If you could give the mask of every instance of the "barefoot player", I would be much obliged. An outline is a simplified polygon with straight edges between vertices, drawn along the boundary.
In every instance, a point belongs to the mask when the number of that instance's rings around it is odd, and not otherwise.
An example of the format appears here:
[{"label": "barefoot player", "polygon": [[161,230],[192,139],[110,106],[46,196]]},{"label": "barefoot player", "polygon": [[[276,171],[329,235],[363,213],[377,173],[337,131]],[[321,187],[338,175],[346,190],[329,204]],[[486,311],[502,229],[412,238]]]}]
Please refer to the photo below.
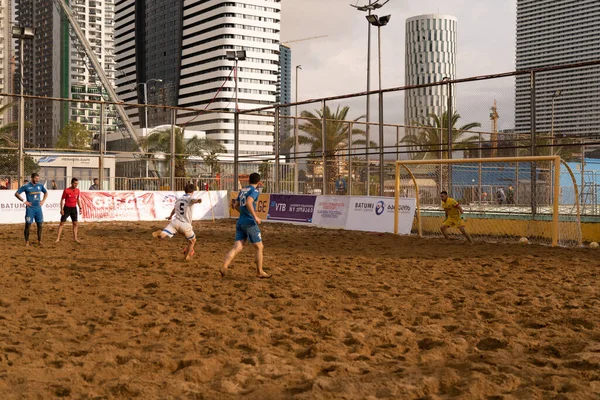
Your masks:
[{"label": "barefoot player", "polygon": [[[190,183],[185,185],[185,194],[175,202],[175,206],[167,220],[171,221],[168,226],[161,230],[153,232],[153,236],[160,239],[171,238],[178,232],[184,236],[188,241],[188,245],[184,251],[185,260],[188,260],[195,254],[194,247],[196,240],[192,225],[193,213],[193,205],[196,204],[201,203],[202,199],[193,199],[192,197],[195,188],[193,184]],[[174,215],[176,217],[172,219]]]},{"label": "barefoot player", "polygon": [[255,259],[257,267],[257,278],[268,278],[271,276],[263,270],[263,245],[260,230],[258,226],[262,222],[256,213],[256,201],[258,200],[259,194],[257,187],[260,182],[260,175],[257,173],[252,173],[249,177],[249,186],[241,190],[233,207],[241,213],[236,225],[236,233],[234,246],[227,254],[223,265],[220,272],[223,277],[227,274],[228,267],[238,253],[241,251],[248,240],[253,245],[256,251]]},{"label": "barefoot player", "polygon": [[442,208],[444,209],[446,217],[440,228],[444,238],[449,239],[447,232],[448,228],[456,226],[466,238],[471,245],[473,242],[470,236],[466,231],[465,227],[466,223],[464,219],[462,218],[463,210],[459,203],[454,199],[448,197],[448,193],[445,191],[441,191]]},{"label": "barefoot player", "polygon": [[[42,247],[43,217],[42,208],[48,196],[48,193],[45,187],[39,183],[39,176],[36,172],[31,175],[31,182],[28,182],[19,188],[15,193],[15,197],[26,204],[25,225],[24,236],[25,238],[26,246],[29,246],[29,237],[31,225],[35,222],[37,227],[37,232],[38,244]],[[20,194],[25,192],[27,199],[23,200]],[[43,198],[40,194],[44,194]]]},{"label": "barefoot player", "polygon": [[80,201],[80,192],[78,188],[78,178],[72,178],[70,187],[65,189],[63,192],[60,205],[61,218],[57,238],[55,243],[59,243],[64,225],[69,217],[71,218],[73,229],[73,235],[75,243],[79,243],[78,236],[78,214],[82,214],[82,209]]}]

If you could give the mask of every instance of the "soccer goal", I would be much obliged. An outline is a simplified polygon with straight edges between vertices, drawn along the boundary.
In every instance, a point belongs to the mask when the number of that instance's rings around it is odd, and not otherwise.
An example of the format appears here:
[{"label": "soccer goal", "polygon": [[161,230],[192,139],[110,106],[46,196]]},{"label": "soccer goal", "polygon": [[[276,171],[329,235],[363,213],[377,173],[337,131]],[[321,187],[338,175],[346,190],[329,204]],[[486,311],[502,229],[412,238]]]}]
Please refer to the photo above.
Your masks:
[{"label": "soccer goal", "polygon": [[[440,192],[446,191],[449,197],[455,199],[461,206],[466,230],[475,240],[495,242],[516,242],[546,244],[554,246],[577,246],[582,244],[578,187],[572,172],[559,156],[539,156],[535,157],[507,157],[464,159],[418,160],[397,161],[395,176],[395,232],[397,233],[399,200],[403,197],[416,198],[417,207],[412,232],[421,236],[441,236],[440,227],[447,217],[440,201]],[[449,229],[453,234],[460,235],[459,229]]]}]

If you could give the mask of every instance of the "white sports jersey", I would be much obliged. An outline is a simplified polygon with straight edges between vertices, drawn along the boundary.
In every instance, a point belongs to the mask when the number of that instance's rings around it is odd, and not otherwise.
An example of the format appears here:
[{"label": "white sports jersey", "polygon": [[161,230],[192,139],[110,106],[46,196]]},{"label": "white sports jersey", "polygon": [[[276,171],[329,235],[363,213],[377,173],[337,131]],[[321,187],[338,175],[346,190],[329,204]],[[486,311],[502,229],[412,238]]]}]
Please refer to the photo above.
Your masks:
[{"label": "white sports jersey", "polygon": [[192,225],[193,213],[193,207],[192,198],[189,194],[185,194],[185,195],[178,199],[175,203],[175,219],[188,224]]}]

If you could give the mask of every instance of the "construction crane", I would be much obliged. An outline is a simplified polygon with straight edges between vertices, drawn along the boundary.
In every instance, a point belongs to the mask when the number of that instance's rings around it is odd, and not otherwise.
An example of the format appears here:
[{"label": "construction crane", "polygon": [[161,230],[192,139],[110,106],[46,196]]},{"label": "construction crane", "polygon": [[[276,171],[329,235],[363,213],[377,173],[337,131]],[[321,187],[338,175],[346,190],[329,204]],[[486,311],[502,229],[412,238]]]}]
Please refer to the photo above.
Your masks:
[{"label": "construction crane", "polygon": [[289,43],[293,43],[305,41],[317,39],[328,37],[328,35],[320,35],[322,36],[317,36],[299,39],[287,41],[283,41],[282,40],[281,45],[287,46]]},{"label": "construction crane", "polygon": [[497,157],[498,137],[498,123],[499,115],[497,111],[497,103],[494,99],[494,103],[491,108],[490,119],[492,121],[491,128],[491,134],[490,139],[492,143],[492,157]]},{"label": "construction crane", "polygon": [[105,73],[92,48],[89,42],[85,36],[78,23],[73,11],[65,1],[61,0],[53,0],[56,8],[64,14],[73,30],[78,41],[81,46],[83,51],[92,65],[96,74],[107,93],[110,101],[116,103],[115,107],[126,132],[143,153],[144,149],[140,144],[140,139],[124,108],[119,99],[113,87]]}]

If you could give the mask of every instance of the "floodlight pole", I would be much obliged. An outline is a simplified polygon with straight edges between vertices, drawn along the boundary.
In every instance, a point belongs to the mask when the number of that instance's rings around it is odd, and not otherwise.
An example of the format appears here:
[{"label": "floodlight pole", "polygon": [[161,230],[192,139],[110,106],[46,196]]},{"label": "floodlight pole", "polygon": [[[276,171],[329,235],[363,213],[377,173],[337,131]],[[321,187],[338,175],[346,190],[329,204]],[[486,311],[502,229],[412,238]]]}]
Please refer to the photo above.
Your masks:
[{"label": "floodlight pole", "polygon": [[18,126],[18,163],[17,180],[19,186],[23,184],[25,172],[24,161],[24,148],[25,126],[25,118],[24,79],[24,39],[33,40],[35,36],[35,28],[13,26],[12,31],[12,37],[19,40],[19,53],[20,75],[19,121]]},{"label": "floodlight pole", "polygon": [[[370,88],[370,72],[371,50],[371,25],[372,24],[368,23],[368,35],[367,58],[367,84],[366,107],[366,129],[365,133],[366,145],[366,152],[367,178],[367,182],[366,195],[370,197],[370,163],[369,159],[370,139],[370,94],[369,96]],[[369,4],[368,15],[370,16],[372,14],[372,10],[371,6],[373,1],[369,0]]]},{"label": "floodlight pole", "polygon": [[235,99],[234,122],[234,176],[233,189],[234,191],[239,189],[239,164],[239,134],[240,136],[239,127],[239,120],[238,97],[238,58],[236,55],[234,65],[234,85]]},{"label": "floodlight pole", "polygon": [[24,181],[24,148],[25,126],[25,113],[24,106],[25,108],[24,91],[24,64],[23,66],[24,58],[24,39],[22,36],[19,40],[19,48],[20,52],[19,56],[20,60],[20,88],[19,111],[18,148],[18,156],[19,160],[18,169],[18,186],[22,185]]},{"label": "floodlight pole", "polygon": [[227,59],[234,61],[235,106],[234,115],[234,179],[233,188],[237,191],[239,184],[239,138],[240,134],[239,127],[239,109],[238,86],[239,77],[238,64],[240,59],[245,60],[246,56],[244,50],[238,51],[227,51]]},{"label": "floodlight pole", "polygon": [[382,79],[382,65],[381,42],[381,29],[382,25],[380,24],[378,27],[378,58],[379,80],[379,148],[379,164],[380,162],[379,171],[379,177],[380,183],[379,192],[379,196],[384,197],[384,184],[385,180],[384,165],[384,127],[383,125],[384,121],[383,104]]}]

